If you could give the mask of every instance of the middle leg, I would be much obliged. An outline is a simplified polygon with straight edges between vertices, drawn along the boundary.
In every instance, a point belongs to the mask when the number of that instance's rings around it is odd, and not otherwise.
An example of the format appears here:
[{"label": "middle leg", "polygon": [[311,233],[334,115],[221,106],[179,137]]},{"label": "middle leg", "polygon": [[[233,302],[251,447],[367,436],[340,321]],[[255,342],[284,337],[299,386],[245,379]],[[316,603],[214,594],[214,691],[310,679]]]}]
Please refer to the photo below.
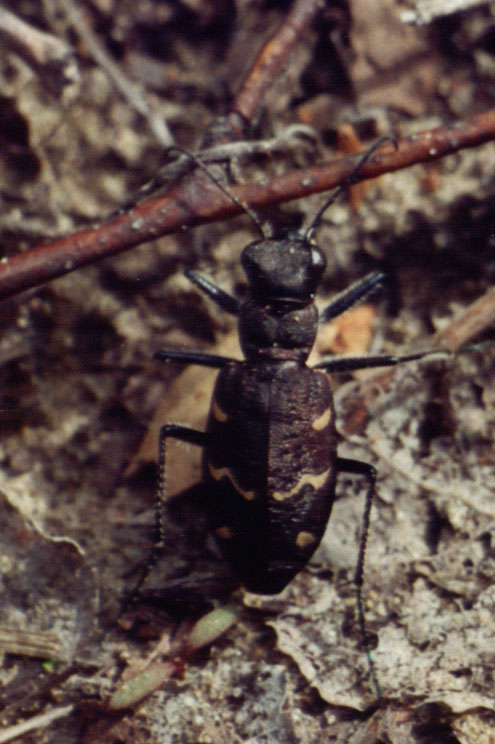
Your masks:
[{"label": "middle leg", "polygon": [[170,438],[199,446],[204,447],[208,439],[207,433],[183,426],[171,424],[162,426],[159,433],[158,466],[159,470],[157,488],[155,498],[155,509],[154,538],[153,545],[135,587],[122,606],[119,615],[123,615],[127,609],[136,599],[141,589],[145,583],[152,569],[156,564],[165,544],[165,538],[163,518],[165,503],[166,471],[166,441]]}]

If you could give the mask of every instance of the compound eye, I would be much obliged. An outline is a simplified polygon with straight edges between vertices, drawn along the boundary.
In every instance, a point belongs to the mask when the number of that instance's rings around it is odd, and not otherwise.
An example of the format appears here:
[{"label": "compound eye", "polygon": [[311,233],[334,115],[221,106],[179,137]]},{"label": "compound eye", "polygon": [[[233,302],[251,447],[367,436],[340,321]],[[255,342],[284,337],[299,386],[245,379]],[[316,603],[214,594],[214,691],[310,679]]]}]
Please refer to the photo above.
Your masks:
[{"label": "compound eye", "polygon": [[312,268],[321,275],[326,267],[327,262],[325,256],[321,250],[316,244],[311,247],[311,254]]}]

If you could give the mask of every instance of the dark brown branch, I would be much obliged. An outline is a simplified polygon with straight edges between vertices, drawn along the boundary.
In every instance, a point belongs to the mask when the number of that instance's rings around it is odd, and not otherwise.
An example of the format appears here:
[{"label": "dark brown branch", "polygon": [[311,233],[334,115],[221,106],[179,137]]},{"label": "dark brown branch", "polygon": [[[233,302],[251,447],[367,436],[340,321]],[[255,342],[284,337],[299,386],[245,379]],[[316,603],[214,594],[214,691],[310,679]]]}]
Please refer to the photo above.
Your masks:
[{"label": "dark brown branch", "polygon": [[[185,227],[226,219],[239,213],[241,209],[202,174],[198,173],[161,197],[144,202],[123,215],[109,219],[100,226],[82,231],[3,260],[0,264],[0,299],[4,299],[88,264]],[[495,109],[475,117],[413,135],[398,141],[397,148],[387,143],[367,162],[359,176],[360,181],[420,163],[435,160],[464,148],[477,146],[495,138]],[[255,208],[280,203],[330,189],[348,179],[360,155],[347,157],[301,170],[294,170],[265,184],[249,184],[233,186],[231,190],[241,201]]]},{"label": "dark brown branch", "polygon": [[204,134],[200,150],[243,139],[245,134],[246,124],[254,119],[264,102],[266,94],[293,49],[325,3],[320,0],[295,0],[282,24],[263,46],[231,105],[230,111],[226,117],[213,121]]},{"label": "dark brown branch", "polygon": [[241,114],[246,120],[251,121],[257,113],[265,97],[266,91],[272,84],[295,44],[299,42],[303,34],[324,4],[321,0],[296,0],[280,28],[263,47],[234,101],[232,106],[233,110]]}]

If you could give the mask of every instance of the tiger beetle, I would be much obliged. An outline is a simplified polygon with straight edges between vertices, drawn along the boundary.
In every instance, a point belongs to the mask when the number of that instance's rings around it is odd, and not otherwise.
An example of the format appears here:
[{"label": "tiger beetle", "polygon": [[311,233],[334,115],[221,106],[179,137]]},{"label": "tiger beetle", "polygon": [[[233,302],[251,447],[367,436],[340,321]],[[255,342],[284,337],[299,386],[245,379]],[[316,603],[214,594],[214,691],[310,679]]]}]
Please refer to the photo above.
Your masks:
[{"label": "tiger beetle", "polygon": [[[224,311],[237,316],[240,342],[245,359],[240,361],[228,357],[175,350],[157,351],[155,358],[219,369],[205,432],[170,423],[161,428],[159,436],[159,478],[156,516],[159,539],[136,590],[143,584],[164,543],[162,516],[164,498],[166,441],[172,438],[204,448],[202,468],[204,501],[213,534],[221,552],[245,588],[257,594],[278,594],[309,561],[323,537],[334,503],[337,475],[344,473],[365,477],[367,484],[361,539],[355,575],[359,626],[367,646],[361,589],[371,504],[375,492],[376,470],[371,464],[338,456],[333,399],[327,373],[395,365],[401,362],[421,359],[432,351],[401,356],[325,357],[311,368],[306,362],[315,340],[318,325],[330,321],[370,295],[385,279],[383,272],[372,272],[343,291],[319,314],[313,300],[327,263],[323,252],[313,240],[313,234],[325,210],[352,181],[377,147],[384,143],[381,139],[361,160],[351,177],[324,204],[307,229],[279,236],[267,237],[252,212],[242,205],[254,219],[264,237],[245,246],[240,259],[248,281],[247,297],[241,302],[195,272],[186,270],[186,276]],[[191,155],[204,171],[202,161]],[[213,174],[206,172],[225,191]]]}]

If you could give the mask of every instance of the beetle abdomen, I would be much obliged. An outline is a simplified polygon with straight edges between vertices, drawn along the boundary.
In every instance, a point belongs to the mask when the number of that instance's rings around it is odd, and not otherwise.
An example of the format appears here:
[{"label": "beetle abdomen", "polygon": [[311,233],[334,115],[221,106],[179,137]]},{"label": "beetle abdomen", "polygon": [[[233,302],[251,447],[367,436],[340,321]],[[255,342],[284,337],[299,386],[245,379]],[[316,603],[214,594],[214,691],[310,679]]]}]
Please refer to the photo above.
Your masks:
[{"label": "beetle abdomen", "polygon": [[204,478],[211,507],[212,527],[222,551],[246,587],[256,593],[278,593],[307,562],[320,542],[331,511],[335,485],[336,436],[331,392],[325,375],[294,362],[263,364],[240,362],[228,365],[218,376],[207,428],[209,439],[204,458]]}]

